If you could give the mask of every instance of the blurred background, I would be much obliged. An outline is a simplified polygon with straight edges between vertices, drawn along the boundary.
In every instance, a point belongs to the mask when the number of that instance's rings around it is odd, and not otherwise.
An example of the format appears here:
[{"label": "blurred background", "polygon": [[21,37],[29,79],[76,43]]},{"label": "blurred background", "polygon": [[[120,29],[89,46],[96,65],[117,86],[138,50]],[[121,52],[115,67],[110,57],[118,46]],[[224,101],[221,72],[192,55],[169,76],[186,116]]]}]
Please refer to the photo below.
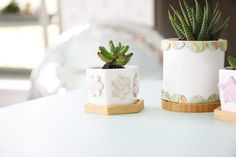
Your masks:
[{"label": "blurred background", "polygon": [[[151,67],[159,73],[158,76],[149,76],[146,78],[161,79],[161,72],[162,56],[160,48],[160,41],[164,38],[176,37],[169,23],[167,13],[170,4],[178,8],[178,1],[174,0],[89,0],[0,0],[0,107],[16,103],[22,102],[26,100],[62,92],[80,87],[78,75],[84,75],[86,68],[78,68],[95,65],[96,60],[89,60],[83,61],[88,56],[91,50],[93,56],[96,51],[95,48],[111,38],[117,41],[127,41],[135,51],[140,52],[136,60],[140,58],[146,57],[148,63],[150,58],[157,58],[151,64],[145,63],[146,66]],[[234,33],[234,29],[236,25],[234,13],[236,6],[236,1],[232,0],[220,0],[220,7],[223,12],[223,19],[229,16],[231,24],[222,37],[228,40],[229,46],[227,53],[235,56],[236,44],[234,44],[235,38]],[[208,0],[211,6],[215,6],[217,0]],[[198,1],[204,5],[205,0]],[[141,71],[147,71],[144,67]],[[191,4],[194,1],[188,0]]]}]

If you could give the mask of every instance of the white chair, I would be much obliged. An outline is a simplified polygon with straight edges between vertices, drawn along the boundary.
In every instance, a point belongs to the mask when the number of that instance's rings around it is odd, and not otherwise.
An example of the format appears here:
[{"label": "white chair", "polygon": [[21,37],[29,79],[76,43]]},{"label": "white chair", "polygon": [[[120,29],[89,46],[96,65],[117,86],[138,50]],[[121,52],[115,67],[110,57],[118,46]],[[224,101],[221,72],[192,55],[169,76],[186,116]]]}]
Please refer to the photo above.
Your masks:
[{"label": "white chair", "polygon": [[139,66],[139,68],[141,79],[162,79],[162,56],[160,48],[160,43],[162,36],[156,31],[149,27],[135,23],[126,21],[109,21],[109,23],[97,23],[92,25],[86,24],[78,28],[72,29],[62,34],[58,41],[59,42],[49,49],[46,58],[38,69],[34,71],[31,78],[32,86],[30,93],[30,98],[35,98],[79,88],[84,87],[86,83],[85,75],[87,67],[98,66],[102,66],[103,64],[97,56],[98,46],[103,45],[107,46],[109,40],[112,40],[116,43],[121,42],[130,45],[130,52],[135,53],[129,64],[134,64]]}]

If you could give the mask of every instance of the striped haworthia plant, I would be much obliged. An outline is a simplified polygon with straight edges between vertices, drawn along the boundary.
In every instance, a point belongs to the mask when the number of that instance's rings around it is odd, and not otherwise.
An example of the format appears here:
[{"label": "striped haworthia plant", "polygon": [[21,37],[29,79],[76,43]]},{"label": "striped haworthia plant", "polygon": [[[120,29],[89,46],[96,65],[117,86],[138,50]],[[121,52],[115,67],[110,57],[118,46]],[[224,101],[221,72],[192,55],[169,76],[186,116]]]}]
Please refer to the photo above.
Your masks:
[{"label": "striped haworthia plant", "polygon": [[192,41],[190,40],[201,41],[214,40],[218,40],[223,31],[229,26],[229,17],[221,24],[219,24],[222,12],[218,9],[218,1],[214,9],[210,8],[209,4],[206,0],[205,5],[202,9],[197,0],[195,0],[195,7],[191,7],[186,1],[187,0],[179,0],[180,9],[181,11],[176,10],[176,9],[171,6],[171,8],[172,12],[168,10],[169,19],[172,26],[178,36],[179,40],[185,40]]}]

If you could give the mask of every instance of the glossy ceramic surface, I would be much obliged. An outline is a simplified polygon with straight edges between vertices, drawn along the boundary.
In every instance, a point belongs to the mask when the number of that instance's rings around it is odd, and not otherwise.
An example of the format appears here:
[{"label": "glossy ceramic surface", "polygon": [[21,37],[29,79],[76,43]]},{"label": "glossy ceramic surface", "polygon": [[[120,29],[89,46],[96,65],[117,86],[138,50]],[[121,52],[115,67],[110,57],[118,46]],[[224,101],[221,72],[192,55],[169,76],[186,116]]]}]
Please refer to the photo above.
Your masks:
[{"label": "glossy ceramic surface", "polygon": [[109,69],[93,68],[89,68],[87,69],[87,73],[88,93],[89,103],[99,105],[125,105],[135,103],[137,100],[137,96],[139,89],[139,77],[138,70],[137,66],[126,66],[125,68],[119,69]]},{"label": "glossy ceramic surface", "polygon": [[[227,43],[225,40],[213,41],[178,41],[171,39],[169,40],[164,40],[162,43],[163,53],[164,59],[163,68],[163,99],[169,101],[173,102],[186,103],[209,103],[219,101],[219,94],[217,85],[218,83],[218,70],[224,67],[224,61],[225,51]],[[213,48],[208,45],[219,45]],[[218,46],[223,45],[225,46]]]},{"label": "glossy ceramic surface", "polygon": [[220,92],[221,108],[223,111],[234,112],[236,113],[236,70],[222,69],[219,72],[219,88]]}]

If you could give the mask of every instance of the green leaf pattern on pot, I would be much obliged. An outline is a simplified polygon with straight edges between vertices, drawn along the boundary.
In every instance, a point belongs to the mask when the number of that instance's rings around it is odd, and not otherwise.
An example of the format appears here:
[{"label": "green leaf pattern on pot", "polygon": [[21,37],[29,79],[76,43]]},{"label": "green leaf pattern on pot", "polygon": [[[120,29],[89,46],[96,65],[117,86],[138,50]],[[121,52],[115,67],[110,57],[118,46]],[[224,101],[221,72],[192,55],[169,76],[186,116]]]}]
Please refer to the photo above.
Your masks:
[{"label": "green leaf pattern on pot", "polygon": [[219,42],[205,42],[207,48],[208,47],[210,50],[214,51],[218,49],[219,47]]},{"label": "green leaf pattern on pot", "polygon": [[187,103],[188,102],[187,98],[183,95],[180,95],[179,100],[180,103]]},{"label": "green leaf pattern on pot", "polygon": [[205,103],[205,101],[204,97],[197,95],[198,96],[193,96],[190,100],[191,103],[197,103],[202,104],[200,103]]},{"label": "green leaf pattern on pot", "polygon": [[162,41],[162,49],[165,51],[167,51],[171,49],[175,49],[179,50],[185,47],[186,47],[192,51],[193,52],[198,53],[202,52],[207,48],[213,51],[217,50],[218,49],[223,50],[221,51],[225,52],[227,48],[227,42],[226,40],[210,41],[179,41],[166,40]]},{"label": "green leaf pattern on pot", "polygon": [[187,47],[193,52],[197,52],[198,53],[203,51],[205,47],[204,42],[198,41],[194,42],[193,40],[193,42],[189,42],[187,43]]},{"label": "green leaf pattern on pot", "polygon": [[213,94],[207,98],[207,103],[216,102],[220,100],[219,95],[217,94]]},{"label": "green leaf pattern on pot", "polygon": [[102,96],[102,92],[104,87],[104,85],[101,80],[101,77],[100,76],[96,76],[92,75],[89,79],[88,94],[92,97],[98,97]]},{"label": "green leaf pattern on pot", "polygon": [[170,96],[168,92],[166,92],[162,91],[162,99],[168,101],[170,101]]},{"label": "green leaf pattern on pot", "polygon": [[118,75],[116,79],[111,81],[111,83],[110,87],[111,95],[112,97],[116,97],[120,99],[121,99],[121,100],[126,98],[126,95],[130,94],[131,90],[130,83],[131,85],[131,83],[130,79],[121,75]]},{"label": "green leaf pattern on pot", "polygon": [[172,103],[173,102],[179,102],[179,96],[181,95],[177,94],[173,94],[170,99]]},{"label": "green leaf pattern on pot", "polygon": [[170,99],[171,102],[186,103],[187,103],[187,99],[184,95],[180,94],[173,94]]},{"label": "green leaf pattern on pot", "polygon": [[185,46],[185,42],[172,42],[171,44],[171,48],[177,49],[181,49]]},{"label": "green leaf pattern on pot", "polygon": [[221,40],[220,39],[221,43],[220,41],[220,47],[222,51],[226,51],[227,49],[227,41]]},{"label": "green leaf pattern on pot", "polygon": [[196,104],[209,103],[216,102],[220,100],[219,95],[217,94],[213,94],[211,95],[206,99],[202,96],[199,95],[193,96],[189,99],[189,102],[187,98],[187,97],[182,94],[175,94],[171,95],[167,92],[163,90],[162,91],[162,99],[167,101],[179,103],[192,103]]},{"label": "green leaf pattern on pot", "polygon": [[133,83],[133,96],[136,97],[137,97],[139,90],[139,80],[137,72],[136,72],[134,76]]},{"label": "green leaf pattern on pot", "polygon": [[171,46],[171,42],[166,40],[161,43],[162,50],[168,50]]}]

